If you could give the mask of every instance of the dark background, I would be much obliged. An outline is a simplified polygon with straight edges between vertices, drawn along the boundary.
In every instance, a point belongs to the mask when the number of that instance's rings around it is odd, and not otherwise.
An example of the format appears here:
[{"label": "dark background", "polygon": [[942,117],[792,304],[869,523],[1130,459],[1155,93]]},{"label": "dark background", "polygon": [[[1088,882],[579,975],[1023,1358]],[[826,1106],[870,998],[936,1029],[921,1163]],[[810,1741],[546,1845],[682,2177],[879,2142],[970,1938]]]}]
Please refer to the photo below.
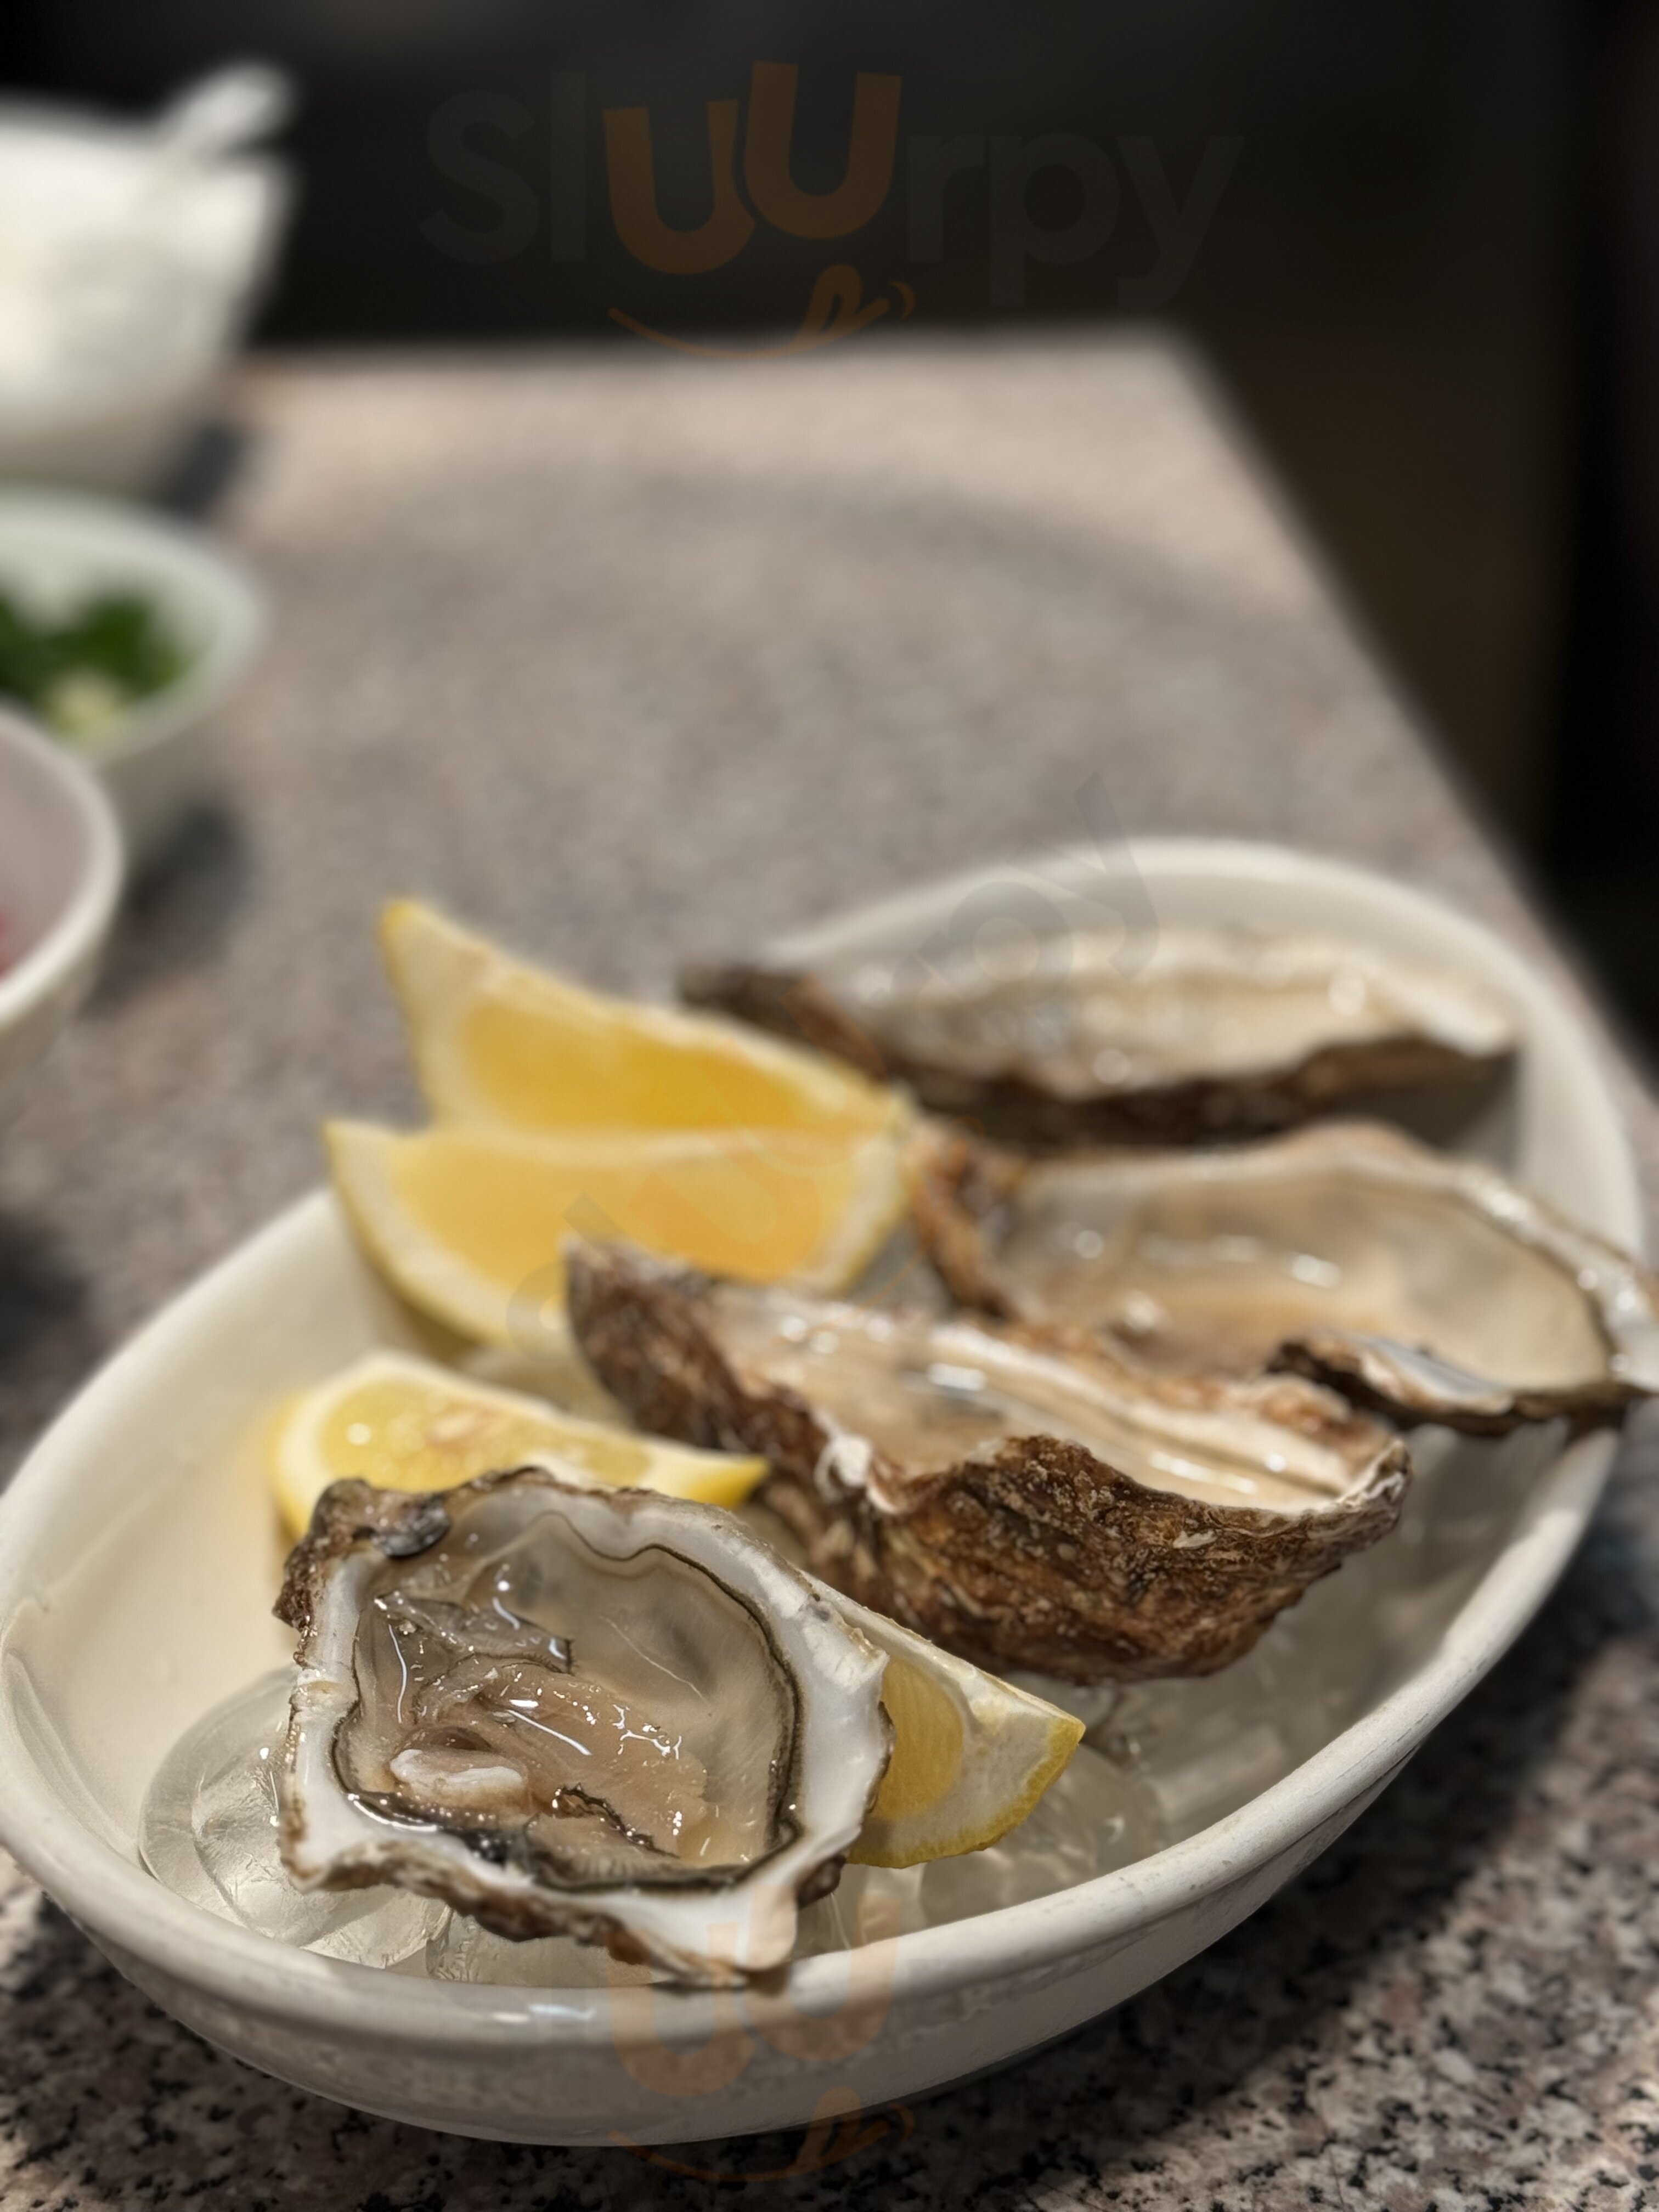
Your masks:
[{"label": "dark background", "polygon": [[[1353,608],[1487,812],[1556,904],[1650,1048],[1659,1047],[1659,894],[1648,859],[1659,823],[1659,15],[1632,3],[1575,7],[1519,0],[971,0],[954,11],[855,0],[786,9],[773,0],[550,7],[532,0],[10,0],[0,32],[4,82],[119,106],[145,106],[227,54],[260,52],[295,70],[305,104],[289,137],[305,191],[267,336],[284,343],[617,336],[612,307],[668,332],[794,329],[827,262],[854,263],[868,295],[902,278],[927,327],[1146,313],[1140,281],[1158,256],[1122,142],[1147,141],[1178,203],[1212,161],[1226,180],[1188,274],[1161,311],[1200,339],[1324,550]],[[694,227],[710,205],[705,101],[744,97],[757,59],[801,65],[792,173],[805,190],[830,189],[845,167],[853,80],[860,70],[902,78],[898,173],[879,215],[854,237],[831,244],[758,231],[739,255],[693,283],[641,269],[617,239],[606,207],[602,109],[648,106],[662,216]],[[1021,306],[993,304],[985,171],[948,186],[942,259],[918,259],[907,221],[907,150],[915,137],[1080,133],[1108,151],[1122,201],[1105,244],[1082,261],[1032,261]],[[1028,219],[1061,234],[1085,212],[1078,177],[1051,167],[1031,178]],[[446,143],[494,166],[465,179]]]}]

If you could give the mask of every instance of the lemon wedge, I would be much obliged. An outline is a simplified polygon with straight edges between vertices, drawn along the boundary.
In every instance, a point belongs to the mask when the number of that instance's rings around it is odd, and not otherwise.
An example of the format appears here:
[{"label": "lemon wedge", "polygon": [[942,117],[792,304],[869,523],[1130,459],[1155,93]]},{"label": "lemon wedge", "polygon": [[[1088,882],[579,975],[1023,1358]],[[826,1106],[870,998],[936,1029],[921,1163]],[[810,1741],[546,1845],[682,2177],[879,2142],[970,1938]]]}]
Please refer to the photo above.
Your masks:
[{"label": "lemon wedge", "polygon": [[1068,1763],[1085,1732],[1082,1721],[955,1656],[886,1618],[837,1595],[837,1608],[890,1656],[880,1697],[896,1731],[893,1753],[871,1814],[849,1858],[857,1863],[899,1869],[985,1848],[1020,1824]]},{"label": "lemon wedge", "polygon": [[893,1129],[831,1137],[784,1131],[579,1131],[543,1139],[444,1126],[410,1134],[361,1123],[335,1122],[325,1130],[336,1190],[368,1255],[410,1302],[468,1336],[551,1353],[564,1342],[562,1244],[570,1235],[628,1240],[652,1253],[749,1282],[784,1281],[825,1292],[844,1288],[870,1261],[905,1210],[900,1139]]},{"label": "lemon wedge", "polygon": [[408,1024],[420,1082],[439,1119],[532,1133],[605,1126],[650,1130],[760,1127],[823,1133],[886,1127],[906,1114],[901,1095],[805,1047],[795,1047],[722,1018],[609,999],[518,961],[420,902],[404,899],[386,908],[380,927],[383,953]]},{"label": "lemon wedge", "polygon": [[484,1384],[411,1354],[375,1352],[288,1404],[271,1438],[269,1468],[285,1530],[296,1541],[308,1526],[318,1498],[333,1482],[355,1477],[382,1488],[418,1492],[451,1489],[482,1475],[532,1463],[613,1486],[642,1488],[728,1508],[741,1504],[767,1473],[765,1459],[703,1451],[633,1434],[568,1413],[530,1395]]}]

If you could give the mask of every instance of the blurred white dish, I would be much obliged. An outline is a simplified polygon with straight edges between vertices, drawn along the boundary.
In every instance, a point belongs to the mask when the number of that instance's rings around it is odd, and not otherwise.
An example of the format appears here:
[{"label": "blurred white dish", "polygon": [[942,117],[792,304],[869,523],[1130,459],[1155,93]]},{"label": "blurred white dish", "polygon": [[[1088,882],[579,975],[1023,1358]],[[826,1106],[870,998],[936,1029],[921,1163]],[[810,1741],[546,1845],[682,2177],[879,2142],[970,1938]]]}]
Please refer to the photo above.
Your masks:
[{"label": "blurred white dish", "polygon": [[272,72],[246,68],[206,81],[155,119],[138,122],[30,103],[0,101],[0,476],[136,491],[153,482],[178,449],[240,339],[270,272],[290,193],[280,164],[230,150],[280,120],[286,88]]},{"label": "blurred white dish", "polygon": [[[546,2142],[671,2142],[784,2126],[908,2097],[1024,2052],[1123,2000],[1225,1933],[1338,1836],[1500,1655],[1549,1591],[1585,1527],[1614,1449],[1607,1432],[1564,1444],[1559,1428],[1441,1450],[1420,1481],[1431,1510],[1312,1592],[1240,1668],[1200,1683],[1137,1686],[1139,1705],[1166,1723],[1176,1759],[1158,1783],[1174,1844],[1116,1871],[846,1954],[798,1957],[782,1989],[729,1996],[610,1986],[566,1971],[544,1986],[429,1979],[295,1949],[191,1905],[143,1871],[135,1840],[143,1791],[182,1731],[284,1658],[290,1643],[270,1617],[280,1550],[262,1457],[270,1407],[379,1343],[410,1341],[415,1326],[364,1264],[330,1196],[319,1193],[282,1217],[158,1318],[97,1378],[38,1447],[0,1505],[0,1836],[25,1866],[143,1990],[218,2047],[320,2095],[439,2130]],[[1468,971],[1513,1007],[1523,1045],[1511,1092],[1472,1142],[1600,1231],[1638,1246],[1644,1227],[1630,1158],[1590,1041],[1536,969],[1485,931],[1414,890],[1354,868],[1273,848],[1196,841],[1155,841],[979,872],[849,916],[768,951],[781,961],[967,943],[987,921],[1052,917],[1059,902],[1088,918],[1322,929]],[[1220,1754],[1194,1772],[1188,1747],[1220,1736]]]},{"label": "blurred white dish", "polygon": [[88,772],[17,717],[0,708],[0,1124],[20,1104],[28,1080],[90,988],[119,892],[122,854],[110,803]]},{"label": "blurred white dish", "polygon": [[203,535],[167,517],[89,495],[0,488],[0,591],[14,593],[32,611],[65,612],[100,590],[135,588],[152,602],[189,659],[179,680],[124,711],[106,730],[58,743],[97,772],[116,806],[131,869],[140,872],[163,848],[202,788],[216,712],[241,679],[264,634],[262,598],[246,573]]}]

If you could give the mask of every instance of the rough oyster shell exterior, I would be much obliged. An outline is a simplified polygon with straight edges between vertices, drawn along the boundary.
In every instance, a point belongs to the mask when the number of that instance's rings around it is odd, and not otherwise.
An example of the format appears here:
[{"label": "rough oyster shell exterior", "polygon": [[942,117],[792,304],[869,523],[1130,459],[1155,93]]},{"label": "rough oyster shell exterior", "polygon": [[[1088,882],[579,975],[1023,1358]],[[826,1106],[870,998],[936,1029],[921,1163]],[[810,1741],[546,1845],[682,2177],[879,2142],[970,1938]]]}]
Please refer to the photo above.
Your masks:
[{"label": "rough oyster shell exterior", "polygon": [[[1410,1466],[1400,1440],[1331,1393],[1289,1376],[1251,1382],[1136,1375],[1079,1332],[1018,1331],[889,1316],[711,1284],[615,1248],[581,1247],[570,1256],[571,1313],[582,1349],[602,1380],[644,1427],[686,1440],[765,1453],[775,1470],[764,1494],[805,1545],[813,1571],[852,1596],[984,1666],[1028,1669],[1078,1682],[1212,1672],[1232,1662],[1309,1585],[1394,1527]],[[1137,1479],[1066,1433],[1011,1433],[905,1462],[842,1407],[833,1412],[751,1354],[771,1316],[792,1335],[913,1328],[922,1340],[908,1354],[934,1373],[1014,1371],[1047,1393],[1106,1394],[1132,1431],[1138,1424],[1176,1456],[1242,1433],[1261,1458],[1314,1458],[1333,1480],[1333,1492],[1299,1510],[1218,1503]]]},{"label": "rough oyster shell exterior", "polygon": [[1006,968],[961,951],[933,965],[921,958],[871,958],[812,974],[740,964],[688,969],[680,978],[683,996],[838,1055],[869,1073],[906,1083],[932,1110],[969,1119],[987,1134],[1024,1145],[1199,1141],[1291,1127],[1368,1094],[1477,1082],[1501,1070],[1516,1049],[1511,1016],[1474,981],[1345,941],[1261,931],[1170,928],[1127,939],[1075,932],[1046,941],[1024,966]]}]

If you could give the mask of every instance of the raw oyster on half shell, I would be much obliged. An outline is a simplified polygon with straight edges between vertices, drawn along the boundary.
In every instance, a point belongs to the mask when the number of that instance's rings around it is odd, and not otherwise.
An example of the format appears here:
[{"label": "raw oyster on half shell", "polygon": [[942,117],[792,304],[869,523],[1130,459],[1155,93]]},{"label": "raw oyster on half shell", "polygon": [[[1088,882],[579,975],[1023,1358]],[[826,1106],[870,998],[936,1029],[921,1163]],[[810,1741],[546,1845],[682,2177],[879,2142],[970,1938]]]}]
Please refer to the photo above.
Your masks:
[{"label": "raw oyster on half shell", "polygon": [[532,1468],[441,1494],[410,1495],[343,1482],[325,1493],[290,1565],[278,1613],[299,1632],[298,1675],[278,1785],[283,1860],[301,1889],[342,1889],[390,1882],[442,1899],[509,1938],[571,1934],[694,1983],[724,1984],[779,1966],[791,1955],[799,1905],[833,1887],[843,1857],[859,1838],[888,1765],[893,1730],[879,1699],[887,1658],[821,1590],[728,1514],[651,1492],[581,1488]]},{"label": "raw oyster on half shell", "polygon": [[1410,1469],[1399,1439],[1329,1391],[1288,1375],[1247,1381],[1138,1373],[1083,1333],[1025,1331],[714,1283],[617,1247],[578,1246],[569,1255],[570,1311],[581,1347],[602,1381],[643,1427],[685,1440],[764,1453],[775,1470],[763,1494],[805,1544],[811,1569],[842,1590],[984,1666],[1027,1668],[1077,1681],[1211,1672],[1234,1661],[1308,1585],[1394,1526]]},{"label": "raw oyster on half shell", "polygon": [[913,955],[855,959],[808,973],[742,965],[688,969],[680,978],[683,996],[838,1054],[870,1073],[908,1083],[927,1107],[972,1119],[988,1134],[1024,1144],[1191,1140],[1268,1130],[1297,1123],[1361,1095],[1487,1078],[1511,1057],[1517,1040],[1510,1013],[1474,980],[1343,940],[1263,930],[1170,927],[1135,938],[1070,931],[1004,957],[969,947],[932,961]]},{"label": "raw oyster on half shell", "polygon": [[1435,1152],[1388,1127],[1339,1122],[1249,1146],[1189,1152],[1123,1148],[1033,1161],[937,1127],[920,1135],[911,1156],[913,1215],[924,1245],[957,1301],[1006,1320],[1085,1327],[1162,1371],[1253,1373],[1270,1366],[1297,1368],[1398,1417],[1489,1433],[1564,1413],[1609,1413],[1659,1388],[1659,1283],[1640,1263],[1517,1188],[1486,1164]]}]

